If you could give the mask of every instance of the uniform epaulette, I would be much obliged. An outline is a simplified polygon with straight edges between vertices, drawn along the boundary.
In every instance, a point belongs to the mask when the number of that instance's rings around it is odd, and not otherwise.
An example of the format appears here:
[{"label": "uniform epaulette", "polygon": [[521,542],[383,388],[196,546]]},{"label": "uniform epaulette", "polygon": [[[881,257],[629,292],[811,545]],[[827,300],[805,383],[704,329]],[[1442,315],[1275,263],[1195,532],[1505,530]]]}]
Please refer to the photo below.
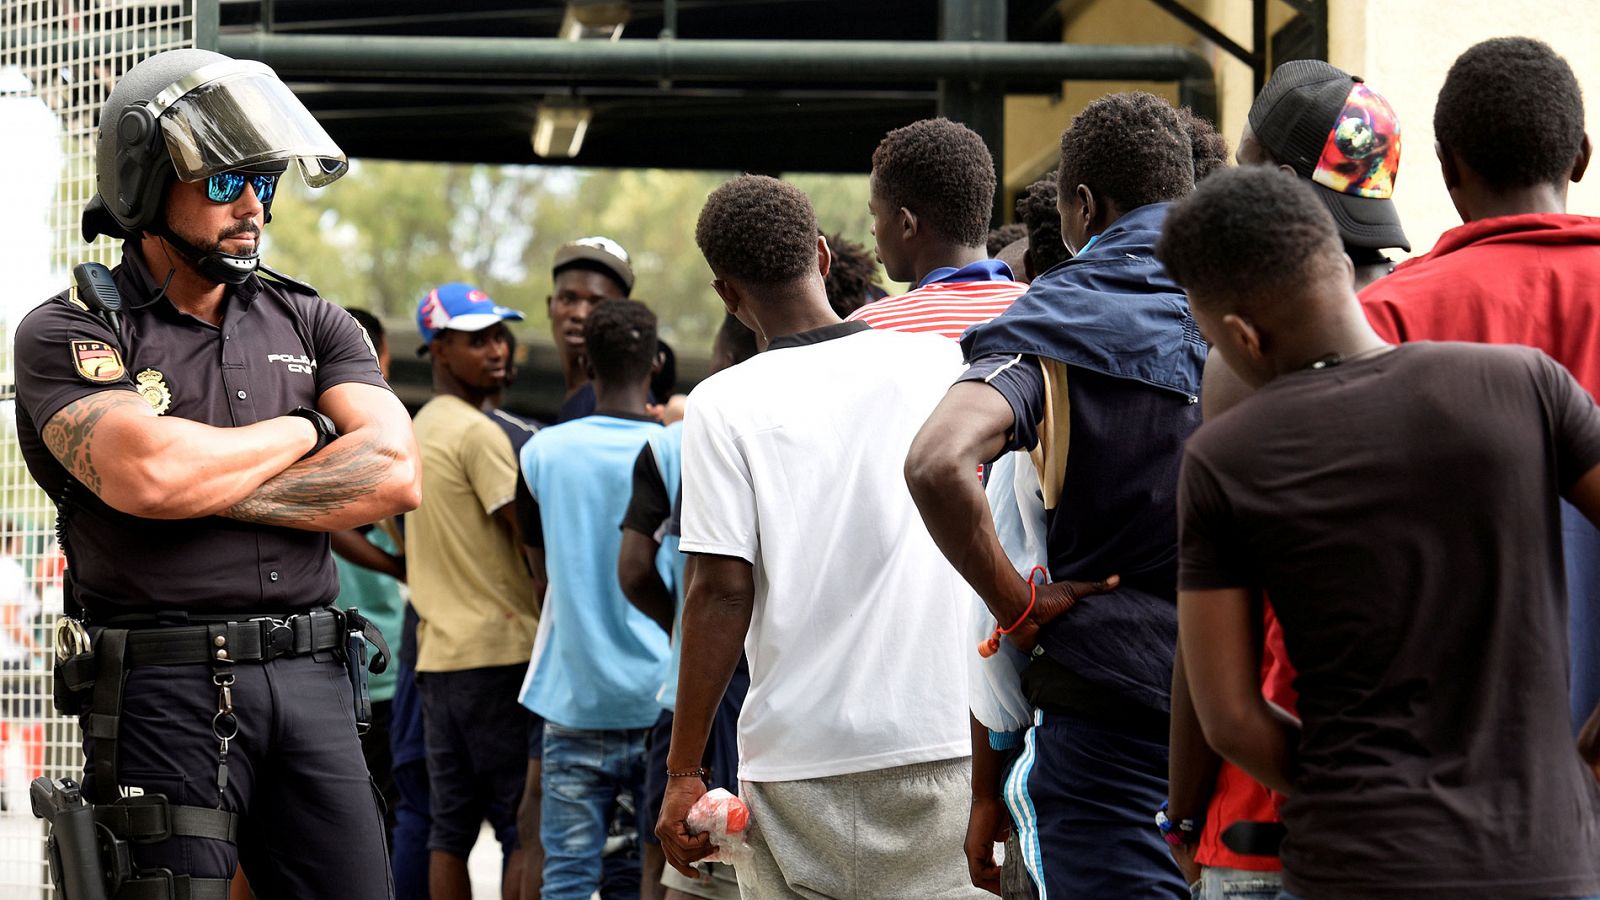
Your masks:
[{"label": "uniform epaulette", "polygon": [[261,263],[257,268],[258,275],[311,295],[318,295],[316,289],[309,284],[286,275]]}]

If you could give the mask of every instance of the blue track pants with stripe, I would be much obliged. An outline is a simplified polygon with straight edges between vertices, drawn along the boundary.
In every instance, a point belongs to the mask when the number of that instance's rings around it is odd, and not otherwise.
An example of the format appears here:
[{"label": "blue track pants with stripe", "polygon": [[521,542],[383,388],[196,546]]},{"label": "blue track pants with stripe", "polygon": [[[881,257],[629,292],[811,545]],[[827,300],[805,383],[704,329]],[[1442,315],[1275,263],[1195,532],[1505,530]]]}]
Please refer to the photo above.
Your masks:
[{"label": "blue track pants with stripe", "polygon": [[1023,751],[1006,778],[1005,799],[1015,823],[1024,861],[1042,900],[1079,900],[1083,898],[1189,898],[1189,892],[1154,822],[1154,812],[1167,797],[1167,748],[1165,742],[1154,742],[1113,727],[1064,714],[1040,712],[1027,734]]}]

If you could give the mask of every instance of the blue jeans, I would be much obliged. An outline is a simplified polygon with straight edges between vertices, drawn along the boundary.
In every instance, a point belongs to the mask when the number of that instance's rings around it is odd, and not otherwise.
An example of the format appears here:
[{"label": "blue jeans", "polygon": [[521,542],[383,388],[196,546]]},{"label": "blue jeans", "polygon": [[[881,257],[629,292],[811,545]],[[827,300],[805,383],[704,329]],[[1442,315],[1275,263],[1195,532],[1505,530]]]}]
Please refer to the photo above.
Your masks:
[{"label": "blue jeans", "polygon": [[[541,822],[540,837],[545,853],[542,900],[585,900],[602,887],[602,858],[609,826],[614,817],[619,795],[628,792],[639,798],[644,792],[645,741],[648,729],[607,730],[601,731],[566,728],[546,720],[543,745]],[[605,897],[638,896],[640,875],[636,860],[622,880],[630,886],[625,890],[609,889],[618,873],[607,872]]]},{"label": "blue jeans", "polygon": [[1282,882],[1281,872],[1271,871],[1254,871],[1222,867],[1206,867],[1202,869],[1201,879],[1193,889],[1193,900],[1276,900],[1280,894]]}]

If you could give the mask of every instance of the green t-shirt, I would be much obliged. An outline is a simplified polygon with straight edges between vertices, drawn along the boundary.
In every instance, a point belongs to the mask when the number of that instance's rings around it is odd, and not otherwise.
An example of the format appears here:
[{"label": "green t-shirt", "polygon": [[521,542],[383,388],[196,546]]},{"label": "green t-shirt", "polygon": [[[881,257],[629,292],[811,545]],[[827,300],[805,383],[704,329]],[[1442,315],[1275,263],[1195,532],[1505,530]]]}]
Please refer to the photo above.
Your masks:
[{"label": "green t-shirt", "polygon": [[[398,666],[393,656],[399,652],[404,604],[400,583],[391,577],[362,567],[336,557],[339,582],[339,608],[355,607],[380,630],[390,647],[391,655],[389,666],[383,674],[369,674],[369,692],[372,702],[390,701],[394,696]],[[398,552],[395,543],[383,528],[373,528],[366,536],[375,546],[389,553]]]}]

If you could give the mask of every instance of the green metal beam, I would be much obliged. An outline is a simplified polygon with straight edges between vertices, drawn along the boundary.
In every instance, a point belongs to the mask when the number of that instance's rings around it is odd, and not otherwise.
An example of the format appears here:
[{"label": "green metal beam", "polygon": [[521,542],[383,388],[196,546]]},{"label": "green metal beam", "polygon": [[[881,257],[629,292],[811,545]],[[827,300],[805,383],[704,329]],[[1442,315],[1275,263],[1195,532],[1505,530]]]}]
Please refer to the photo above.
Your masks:
[{"label": "green metal beam", "polygon": [[[1004,85],[997,79],[957,76],[939,79],[939,115],[965,124],[980,136],[988,147],[998,169],[1002,169],[1004,157]],[[939,35],[942,41],[971,41],[1004,43],[1006,35],[1006,0],[940,0]],[[997,181],[992,222],[998,224],[1007,219],[1004,207],[1005,186]]]},{"label": "green metal beam", "polygon": [[823,81],[859,82],[953,78],[982,82],[1078,80],[1212,81],[1210,62],[1191,49],[1175,46],[1031,44],[966,41],[910,42],[874,41],[628,40],[617,42],[577,42],[543,38],[441,37],[252,33],[221,34],[218,51],[234,57],[261,60],[287,76],[388,75],[438,81],[441,77],[520,78],[557,81],[637,79]]}]

